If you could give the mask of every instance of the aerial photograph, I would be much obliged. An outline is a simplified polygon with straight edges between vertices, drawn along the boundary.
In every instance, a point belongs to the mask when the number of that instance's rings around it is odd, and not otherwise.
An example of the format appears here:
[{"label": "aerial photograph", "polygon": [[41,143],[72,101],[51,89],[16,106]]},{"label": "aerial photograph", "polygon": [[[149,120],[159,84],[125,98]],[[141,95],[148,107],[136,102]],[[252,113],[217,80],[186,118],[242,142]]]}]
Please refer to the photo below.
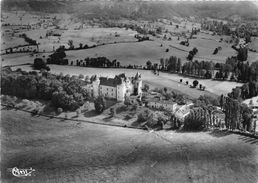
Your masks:
[{"label": "aerial photograph", "polygon": [[1,0],[1,56],[1,80],[0,165],[0,183],[258,183],[258,1],[232,1],[128,0]]}]

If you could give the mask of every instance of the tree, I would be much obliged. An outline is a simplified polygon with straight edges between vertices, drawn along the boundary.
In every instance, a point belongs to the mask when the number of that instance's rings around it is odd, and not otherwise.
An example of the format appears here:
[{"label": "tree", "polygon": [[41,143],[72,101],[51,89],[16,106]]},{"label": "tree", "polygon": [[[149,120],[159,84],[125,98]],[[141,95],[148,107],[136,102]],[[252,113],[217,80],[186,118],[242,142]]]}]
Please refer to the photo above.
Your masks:
[{"label": "tree", "polygon": [[114,107],[110,108],[110,115],[111,117],[115,117],[116,115],[116,109],[117,108]]},{"label": "tree", "polygon": [[218,48],[215,48],[214,53],[213,51],[213,55],[216,55],[218,52]]},{"label": "tree", "polygon": [[164,92],[167,93],[167,89],[168,88],[164,87]]},{"label": "tree", "polygon": [[131,106],[131,102],[129,97],[127,96],[125,96],[124,104],[128,107],[130,104]]},{"label": "tree", "polygon": [[144,84],[143,90],[146,92],[148,92],[150,87],[149,86],[148,84]]},{"label": "tree", "polygon": [[41,70],[42,69],[46,69],[46,65],[47,66],[43,59],[41,58],[35,58],[34,61],[34,66],[33,64],[34,69]]},{"label": "tree", "polygon": [[196,86],[200,83],[196,80],[194,80],[193,83],[193,87],[196,88]]},{"label": "tree", "polygon": [[152,64],[150,60],[149,59],[146,63],[147,67],[147,69],[151,69],[152,68]]},{"label": "tree", "polygon": [[68,43],[69,49],[74,49],[73,40],[68,40]]},{"label": "tree", "polygon": [[138,121],[139,122],[143,122],[147,121],[150,117],[152,112],[148,109],[147,109],[142,112],[138,114],[137,122]]},{"label": "tree", "polygon": [[83,79],[84,77],[84,75],[80,74],[79,77],[79,79]]},{"label": "tree", "polygon": [[103,96],[99,96],[99,97],[95,99],[94,103],[95,109],[97,113],[101,113],[105,110],[106,106],[106,102]]}]

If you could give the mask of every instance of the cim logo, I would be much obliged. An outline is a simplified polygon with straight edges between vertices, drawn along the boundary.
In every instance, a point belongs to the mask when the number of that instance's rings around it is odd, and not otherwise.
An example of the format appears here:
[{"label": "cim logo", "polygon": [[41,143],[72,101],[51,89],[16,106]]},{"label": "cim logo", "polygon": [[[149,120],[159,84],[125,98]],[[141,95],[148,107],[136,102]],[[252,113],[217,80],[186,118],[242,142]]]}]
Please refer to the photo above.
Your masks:
[{"label": "cim logo", "polygon": [[29,169],[20,169],[16,167],[15,167],[11,169],[10,169],[12,173],[15,177],[25,177],[33,175],[32,174],[32,172],[36,171],[34,170],[36,169],[32,169],[32,167]]}]

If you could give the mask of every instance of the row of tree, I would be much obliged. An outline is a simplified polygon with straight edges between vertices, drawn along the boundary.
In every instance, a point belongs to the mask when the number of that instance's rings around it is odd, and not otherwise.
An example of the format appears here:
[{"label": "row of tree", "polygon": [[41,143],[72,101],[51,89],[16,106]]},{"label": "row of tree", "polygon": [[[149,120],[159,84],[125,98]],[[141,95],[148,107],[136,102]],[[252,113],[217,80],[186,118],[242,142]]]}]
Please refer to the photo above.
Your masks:
[{"label": "row of tree", "polygon": [[233,88],[231,93],[228,94],[229,97],[235,99],[239,100],[239,101],[243,100],[257,96],[258,96],[258,82],[252,81],[247,83],[246,83],[240,87]]},{"label": "row of tree", "polygon": [[25,34],[20,34],[22,35],[18,35],[23,38],[24,38],[25,41],[31,45],[37,45],[37,41],[30,38]]},{"label": "row of tree", "polygon": [[253,130],[252,125],[253,127],[252,121],[253,115],[252,111],[247,105],[240,102],[240,101],[233,98],[222,96],[224,95],[221,95],[220,100],[220,105],[223,110],[224,110],[225,114],[225,122],[226,128],[233,130],[233,129],[246,130],[251,132]]}]

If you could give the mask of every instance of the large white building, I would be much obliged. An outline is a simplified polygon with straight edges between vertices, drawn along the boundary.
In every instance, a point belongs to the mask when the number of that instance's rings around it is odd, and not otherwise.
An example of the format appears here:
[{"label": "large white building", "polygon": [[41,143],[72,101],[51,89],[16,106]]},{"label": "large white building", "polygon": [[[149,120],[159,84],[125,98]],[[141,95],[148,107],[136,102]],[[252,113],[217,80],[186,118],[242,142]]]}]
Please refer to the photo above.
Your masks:
[{"label": "large white building", "polygon": [[101,95],[108,98],[112,98],[117,100],[118,101],[123,101],[125,100],[125,96],[135,95],[137,96],[141,96],[142,94],[142,85],[141,74],[137,73],[134,77],[127,77],[123,74],[118,75],[113,78],[103,77],[98,77],[96,74],[92,79],[92,81],[85,86],[84,87],[93,97],[97,97]]}]

